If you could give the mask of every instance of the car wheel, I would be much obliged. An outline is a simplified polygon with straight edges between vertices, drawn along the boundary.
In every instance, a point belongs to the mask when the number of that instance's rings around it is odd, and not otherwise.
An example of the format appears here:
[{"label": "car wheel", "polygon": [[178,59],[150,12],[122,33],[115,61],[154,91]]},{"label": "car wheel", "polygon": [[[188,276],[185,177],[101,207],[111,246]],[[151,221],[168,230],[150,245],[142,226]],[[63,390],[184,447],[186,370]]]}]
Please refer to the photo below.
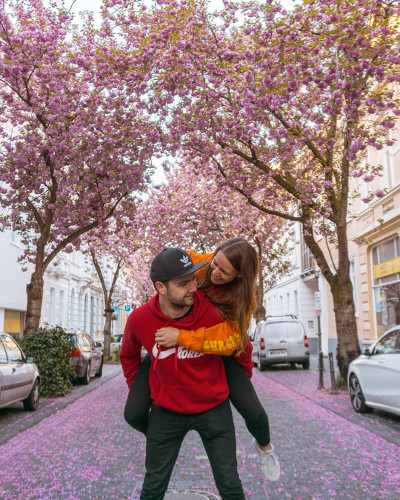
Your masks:
[{"label": "car wheel", "polygon": [[95,375],[95,377],[99,378],[102,377],[103,363],[103,358],[102,358],[100,367],[98,371]]},{"label": "car wheel", "polygon": [[88,385],[90,381],[90,362],[88,362],[88,364],[86,368],[86,370],[81,380],[84,385]]},{"label": "car wheel", "polygon": [[310,367],[310,361],[308,360],[304,362],[303,361],[302,366],[304,370],[308,370]]},{"label": "car wheel", "polygon": [[35,380],[34,384],[28,397],[24,400],[23,401],[24,409],[27,411],[34,411],[38,408],[39,404],[40,397],[39,388],[39,381]]},{"label": "car wheel", "polygon": [[365,403],[365,399],[358,378],[353,373],[350,377],[350,385],[349,389],[351,402],[354,409],[357,413],[364,413],[372,411]]},{"label": "car wheel", "polygon": [[260,360],[259,365],[260,372],[261,371],[265,371],[267,367],[267,365]]},{"label": "car wheel", "polygon": [[260,365],[259,356],[257,353],[254,357],[253,363],[255,367],[259,367]]}]

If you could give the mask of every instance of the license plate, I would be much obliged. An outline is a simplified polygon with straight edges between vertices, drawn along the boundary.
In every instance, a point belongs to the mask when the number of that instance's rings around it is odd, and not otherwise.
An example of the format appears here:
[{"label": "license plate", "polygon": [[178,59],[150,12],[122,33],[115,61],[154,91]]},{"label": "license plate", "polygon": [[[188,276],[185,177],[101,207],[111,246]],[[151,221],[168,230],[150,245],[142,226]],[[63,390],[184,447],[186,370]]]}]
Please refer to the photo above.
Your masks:
[{"label": "license plate", "polygon": [[286,356],[286,350],[272,350],[274,351],[269,351],[269,355],[272,356]]}]

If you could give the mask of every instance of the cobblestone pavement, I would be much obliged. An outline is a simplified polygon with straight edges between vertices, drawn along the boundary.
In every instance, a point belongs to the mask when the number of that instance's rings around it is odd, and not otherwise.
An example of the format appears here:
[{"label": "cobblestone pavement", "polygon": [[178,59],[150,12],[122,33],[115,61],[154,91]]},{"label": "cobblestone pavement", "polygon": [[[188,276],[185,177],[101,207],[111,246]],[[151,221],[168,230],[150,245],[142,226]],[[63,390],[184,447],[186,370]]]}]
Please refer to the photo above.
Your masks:
[{"label": "cobblestone pavement", "polygon": [[[398,422],[394,418],[387,435],[381,436],[374,432],[374,422],[379,427],[381,416],[373,414],[367,426],[350,419],[336,407],[342,397],[344,406],[347,395],[333,396],[322,394],[315,389],[317,378],[316,372],[288,371],[255,372],[253,382],[270,418],[273,443],[280,458],[282,471],[281,478],[277,483],[270,483],[260,475],[258,464],[248,457],[248,449],[251,439],[240,416],[235,414],[239,471],[248,499],[282,498],[312,499],[348,498],[353,499],[400,499],[400,445],[394,439]],[[127,388],[122,375],[118,375],[4,443],[0,448],[0,499],[18,499],[91,499],[104,498],[137,499],[143,479],[145,442],[143,437],[125,425],[122,415]],[[212,497],[215,489],[208,461],[197,434],[191,432],[185,440],[170,482],[170,490],[195,493],[200,488]],[[334,402],[332,410],[329,401]]]}]

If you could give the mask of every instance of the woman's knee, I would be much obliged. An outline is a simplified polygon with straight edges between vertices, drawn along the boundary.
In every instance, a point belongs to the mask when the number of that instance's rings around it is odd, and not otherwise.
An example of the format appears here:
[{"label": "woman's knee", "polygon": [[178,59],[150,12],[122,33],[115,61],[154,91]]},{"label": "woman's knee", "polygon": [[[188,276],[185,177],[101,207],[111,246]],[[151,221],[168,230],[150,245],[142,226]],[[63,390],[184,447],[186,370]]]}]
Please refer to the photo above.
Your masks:
[{"label": "woman's knee", "polygon": [[146,434],[148,423],[148,409],[145,410],[134,406],[131,406],[127,404],[124,410],[124,418],[127,423],[136,430]]}]

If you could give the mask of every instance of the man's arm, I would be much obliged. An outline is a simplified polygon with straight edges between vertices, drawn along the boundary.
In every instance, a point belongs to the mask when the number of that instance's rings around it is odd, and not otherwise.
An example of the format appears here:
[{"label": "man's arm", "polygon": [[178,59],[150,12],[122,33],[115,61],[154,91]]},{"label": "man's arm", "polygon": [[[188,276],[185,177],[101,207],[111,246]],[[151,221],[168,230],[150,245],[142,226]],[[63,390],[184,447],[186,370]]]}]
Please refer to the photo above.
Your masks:
[{"label": "man's arm", "polygon": [[128,318],[123,335],[122,344],[119,356],[124,375],[128,386],[130,388],[134,377],[141,364],[141,349],[142,345],[137,337],[135,329],[135,316],[133,312]]}]

